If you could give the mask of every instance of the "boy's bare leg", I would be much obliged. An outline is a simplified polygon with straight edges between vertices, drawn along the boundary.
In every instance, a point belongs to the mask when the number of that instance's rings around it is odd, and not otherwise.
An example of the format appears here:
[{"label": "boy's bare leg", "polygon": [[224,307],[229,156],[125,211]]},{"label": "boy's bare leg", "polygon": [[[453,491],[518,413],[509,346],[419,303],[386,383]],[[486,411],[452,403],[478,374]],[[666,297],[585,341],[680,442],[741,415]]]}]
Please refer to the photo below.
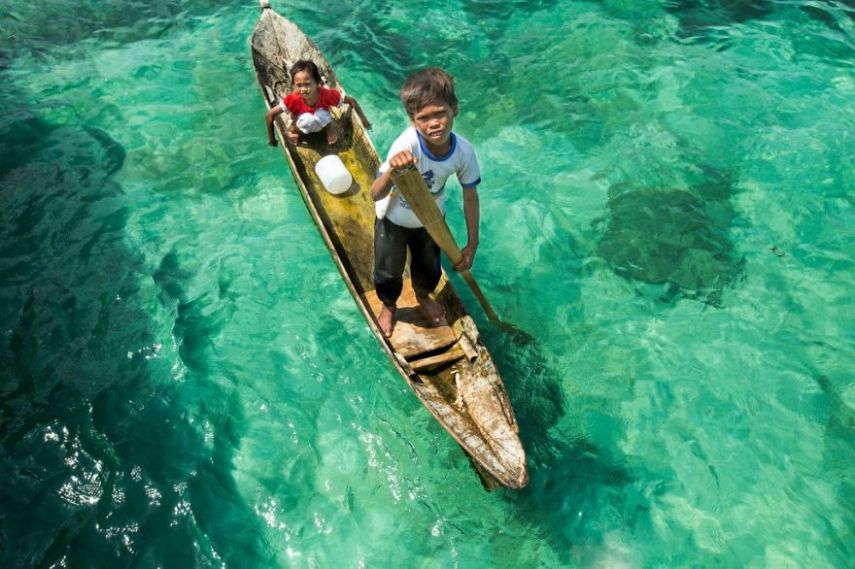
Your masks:
[{"label": "boy's bare leg", "polygon": [[333,121],[329,122],[324,129],[326,134],[327,142],[330,146],[336,143],[338,139],[338,130],[335,125]]},{"label": "boy's bare leg", "polygon": [[383,304],[378,320],[381,331],[387,338],[391,338],[395,322],[396,306],[389,307]]},{"label": "boy's bare leg", "polygon": [[416,297],[422,308],[427,314],[430,321],[434,324],[441,324],[445,323],[445,312],[444,307],[428,295],[423,295],[417,292]]},{"label": "boy's bare leg", "polygon": [[299,132],[295,124],[292,123],[289,127],[286,134],[288,141],[293,145],[297,145],[299,141]]}]

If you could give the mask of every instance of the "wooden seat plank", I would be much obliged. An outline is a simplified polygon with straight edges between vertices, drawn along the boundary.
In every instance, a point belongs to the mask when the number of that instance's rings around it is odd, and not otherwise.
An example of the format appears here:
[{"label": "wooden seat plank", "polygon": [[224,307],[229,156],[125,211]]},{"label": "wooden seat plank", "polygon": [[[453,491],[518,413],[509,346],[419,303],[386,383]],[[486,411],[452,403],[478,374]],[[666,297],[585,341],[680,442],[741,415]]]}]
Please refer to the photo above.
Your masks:
[{"label": "wooden seat plank", "polygon": [[440,366],[456,362],[464,357],[465,353],[459,345],[454,345],[448,349],[435,355],[425,357],[421,359],[414,359],[409,362],[411,366],[414,370],[419,372],[434,369]]},{"label": "wooden seat plank", "polygon": [[[413,359],[422,354],[437,351],[452,345],[457,341],[452,329],[447,323],[438,325],[429,321],[428,316],[421,307],[417,300],[409,278],[405,278],[402,293],[397,302],[396,322],[390,341],[395,350],[409,360]],[[382,305],[374,290],[365,292],[365,297],[373,312],[375,319],[379,317]]]}]

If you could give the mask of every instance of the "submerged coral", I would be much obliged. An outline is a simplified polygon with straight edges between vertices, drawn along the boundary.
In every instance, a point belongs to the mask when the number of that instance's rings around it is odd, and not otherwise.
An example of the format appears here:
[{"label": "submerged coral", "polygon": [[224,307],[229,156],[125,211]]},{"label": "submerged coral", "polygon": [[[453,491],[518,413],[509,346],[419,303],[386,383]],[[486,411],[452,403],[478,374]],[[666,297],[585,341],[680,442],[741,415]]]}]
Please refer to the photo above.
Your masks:
[{"label": "submerged coral", "polygon": [[597,253],[606,260],[617,274],[629,279],[655,284],[668,284],[669,293],[703,300],[714,305],[720,304],[722,290],[741,273],[744,261],[735,251],[726,234],[713,223],[705,211],[704,203],[687,191],[679,190],[662,191],[636,191],[623,194],[611,200],[608,206],[610,215],[607,228],[597,248]]}]

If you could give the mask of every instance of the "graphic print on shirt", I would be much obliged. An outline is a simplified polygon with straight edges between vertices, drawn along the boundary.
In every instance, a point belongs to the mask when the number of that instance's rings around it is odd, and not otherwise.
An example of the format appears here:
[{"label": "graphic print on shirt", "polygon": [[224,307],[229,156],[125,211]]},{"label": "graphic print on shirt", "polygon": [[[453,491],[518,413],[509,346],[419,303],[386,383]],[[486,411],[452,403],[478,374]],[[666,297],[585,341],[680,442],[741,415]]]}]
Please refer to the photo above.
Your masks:
[{"label": "graphic print on shirt", "polygon": [[434,194],[433,186],[434,176],[433,170],[428,170],[422,173],[422,177],[423,177],[426,184],[431,193]]}]

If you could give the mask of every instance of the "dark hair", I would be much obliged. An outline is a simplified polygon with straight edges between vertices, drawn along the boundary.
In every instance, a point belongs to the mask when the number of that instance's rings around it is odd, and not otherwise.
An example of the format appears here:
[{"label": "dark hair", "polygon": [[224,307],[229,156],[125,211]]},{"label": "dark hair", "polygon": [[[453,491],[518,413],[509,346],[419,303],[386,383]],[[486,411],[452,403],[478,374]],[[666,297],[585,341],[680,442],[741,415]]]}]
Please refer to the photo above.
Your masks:
[{"label": "dark hair", "polygon": [[456,111],[458,102],[454,89],[454,78],[441,68],[431,67],[419,71],[409,76],[402,87],[400,93],[401,101],[407,113],[411,118],[423,108],[432,103],[446,103]]},{"label": "dark hair", "polygon": [[322,79],[318,68],[314,62],[307,60],[299,60],[293,64],[290,70],[290,76],[293,84],[295,75],[300,72],[308,71],[310,75],[318,84],[322,83]]}]

